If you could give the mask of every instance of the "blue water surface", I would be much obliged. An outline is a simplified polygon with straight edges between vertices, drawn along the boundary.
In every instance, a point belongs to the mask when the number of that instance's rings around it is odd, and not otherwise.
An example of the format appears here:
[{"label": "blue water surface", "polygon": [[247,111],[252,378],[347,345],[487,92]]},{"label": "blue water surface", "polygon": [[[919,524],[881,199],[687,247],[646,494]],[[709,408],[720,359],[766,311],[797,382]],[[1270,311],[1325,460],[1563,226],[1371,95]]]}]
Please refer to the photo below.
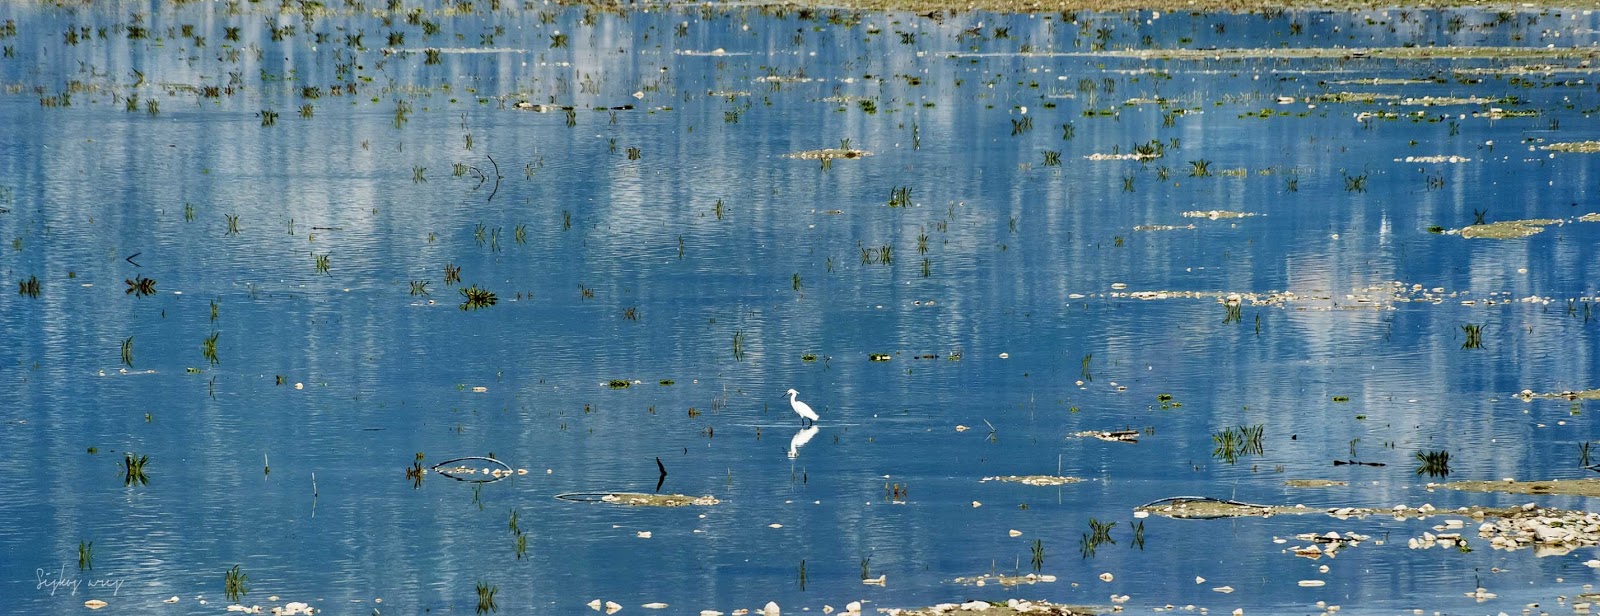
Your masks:
[{"label": "blue water surface", "polygon": [[[616,9],[406,1],[358,8],[286,3],[18,3],[0,7],[0,274],[22,292],[0,295],[0,612],[79,613],[88,598],[108,601],[107,613],[224,614],[224,573],[237,564],[248,577],[244,606],[304,601],[330,614],[471,613],[484,583],[504,613],[578,614],[594,599],[681,615],[779,604],[789,613],[864,600],[868,609],[1017,597],[1143,612],[1172,605],[1251,613],[1392,612],[1509,613],[1589,590],[1593,546],[1553,555],[1492,550],[1468,521],[1470,552],[1405,546],[1440,522],[1312,515],[1199,521],[1133,517],[1137,505],[1184,494],[1313,508],[1537,504],[1589,510],[1589,499],[1431,491],[1414,454],[1448,450],[1452,479],[1583,478],[1593,404],[1516,394],[1600,388],[1595,303],[1600,225],[1587,222],[1600,158],[1539,147],[1596,139],[1595,16],[1585,12],[1406,11],[1035,15],[891,13],[711,6]],[[646,508],[557,500],[558,493],[655,492],[659,460],[668,472],[661,492],[716,497],[714,507]],[[492,456],[527,474],[480,485],[405,471],[465,456]],[[1315,562],[1293,555],[1296,533],[1365,533],[1374,539]],[[1454,231],[1483,220],[1561,219],[1523,240],[1466,239]],[[1262,425],[1261,454],[1216,457],[1214,433]],[[822,416],[817,433],[789,454],[800,425],[781,394],[791,387]],[[1039,571],[1057,581],[1012,588],[955,579]],[[982,478],[1066,474],[1085,482],[1044,488]],[[1533,49],[1393,58],[1367,49]],[[1080,431],[1139,429],[1137,445],[1073,436]],[[124,455],[147,456],[147,484],[125,482]],[[494,306],[462,308],[467,286],[493,292]],[[867,152],[826,162],[797,154],[827,147]],[[1330,489],[1287,488],[1286,478],[1348,481]],[[1242,218],[1184,217],[1211,209],[1250,214]],[[1091,541],[1091,523],[1110,523],[1109,542]],[[78,546],[90,541],[93,567],[79,570]],[[1481,326],[1482,348],[1469,348],[1466,326]],[[155,280],[152,296],[133,293],[137,277]],[[1115,158],[1143,146],[1161,157]]]}]

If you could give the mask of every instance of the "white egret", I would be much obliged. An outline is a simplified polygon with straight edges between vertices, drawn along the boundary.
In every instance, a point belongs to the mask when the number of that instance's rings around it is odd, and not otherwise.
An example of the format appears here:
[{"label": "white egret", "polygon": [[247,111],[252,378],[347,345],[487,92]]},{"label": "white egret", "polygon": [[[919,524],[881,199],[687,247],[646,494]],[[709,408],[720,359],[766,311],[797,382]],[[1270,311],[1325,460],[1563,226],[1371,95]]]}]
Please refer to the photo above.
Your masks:
[{"label": "white egret", "polygon": [[786,391],[792,408],[797,415],[801,417],[803,426],[810,425],[819,419],[818,415],[810,406],[803,402],[797,400],[797,391],[792,388]]}]

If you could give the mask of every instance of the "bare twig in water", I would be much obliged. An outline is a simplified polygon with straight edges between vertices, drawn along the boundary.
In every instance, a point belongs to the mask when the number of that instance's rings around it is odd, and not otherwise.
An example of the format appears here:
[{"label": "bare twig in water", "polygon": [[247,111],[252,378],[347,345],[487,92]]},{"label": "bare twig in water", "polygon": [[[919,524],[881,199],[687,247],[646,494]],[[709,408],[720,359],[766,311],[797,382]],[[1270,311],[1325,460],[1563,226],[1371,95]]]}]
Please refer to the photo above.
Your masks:
[{"label": "bare twig in water", "polygon": [[497,162],[490,156],[486,156],[493,166],[495,173],[495,184],[493,189],[485,203],[492,202],[493,197],[497,194],[501,181],[505,177],[500,173]]}]

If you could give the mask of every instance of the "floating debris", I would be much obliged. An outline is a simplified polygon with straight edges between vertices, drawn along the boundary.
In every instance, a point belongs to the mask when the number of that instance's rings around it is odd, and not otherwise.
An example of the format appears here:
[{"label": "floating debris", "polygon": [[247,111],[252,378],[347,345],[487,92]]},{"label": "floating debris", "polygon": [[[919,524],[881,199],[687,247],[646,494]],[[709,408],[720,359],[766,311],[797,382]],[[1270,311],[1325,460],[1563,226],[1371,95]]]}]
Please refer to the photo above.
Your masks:
[{"label": "floating debris", "polygon": [[1600,400],[1600,389],[1593,389],[1577,391],[1568,391],[1541,393],[1536,393],[1530,390],[1525,389],[1516,396],[1526,401],[1530,401],[1534,399],[1562,399],[1571,401],[1578,400]]},{"label": "floating debris", "polygon": [[1191,230],[1196,229],[1195,225],[1191,224],[1182,226],[1170,225],[1138,225],[1132,228],[1135,231],[1163,231],[1186,230]]},{"label": "floating debris", "polygon": [[1523,515],[1502,517],[1494,522],[1485,522],[1478,529],[1478,536],[1487,539],[1493,549],[1511,551],[1530,547],[1535,549],[1536,556],[1564,555],[1578,548],[1600,545],[1600,513],[1537,508],[1531,503],[1519,508]]},{"label": "floating debris", "polygon": [[1312,103],[1357,103],[1372,104],[1382,100],[1387,101],[1400,99],[1400,95],[1390,94],[1347,92],[1334,92],[1307,97],[1306,101]]},{"label": "floating debris", "polygon": [[1082,482],[1084,479],[1067,476],[1030,475],[1028,476],[999,476],[982,478],[981,482],[995,481],[1017,483],[1036,486],[1056,486]]},{"label": "floating debris", "polygon": [[[443,461],[434,465],[429,469],[444,476],[461,481],[472,483],[486,483],[500,480],[518,474],[527,474],[526,470],[522,469],[520,473],[505,463],[491,457],[479,456],[471,456]],[[476,468],[461,464],[470,461],[480,461],[495,465],[497,468],[482,467]]]},{"label": "floating debris", "polygon": [[[1541,556],[1566,554],[1575,549],[1600,545],[1600,513],[1539,508],[1532,503],[1510,508],[1464,507],[1444,512],[1426,504],[1416,508],[1399,505],[1387,510],[1367,508],[1345,507],[1329,510],[1310,509],[1299,505],[1292,507],[1259,505],[1199,497],[1176,497],[1141,506],[1138,510],[1179,519],[1209,519],[1250,516],[1265,517],[1282,513],[1324,513],[1338,519],[1387,514],[1397,520],[1443,515],[1451,515],[1475,520],[1496,519],[1479,525],[1479,536],[1489,540],[1491,547],[1505,551],[1532,547]],[[1439,546],[1469,550],[1459,533],[1425,533],[1419,538],[1412,538],[1407,544],[1415,550]],[[1296,555],[1313,558],[1328,551],[1315,545],[1295,549]],[[1365,536],[1349,534],[1338,537],[1341,544],[1364,540]],[[1447,520],[1443,528],[1450,529],[1465,526],[1458,520]],[[1331,535],[1322,535],[1324,540],[1331,540]]]},{"label": "floating debris", "polygon": [[[1408,539],[1407,545],[1410,549],[1417,550],[1431,549],[1435,547],[1454,548],[1460,550],[1468,550],[1467,541],[1463,539],[1459,533],[1442,533],[1436,534],[1425,531],[1421,537]],[[1488,524],[1484,526],[1493,526]]]},{"label": "floating debris", "polygon": [[1481,117],[1491,119],[1500,119],[1524,117],[1536,117],[1540,114],[1538,110],[1526,109],[1515,109],[1509,110],[1497,107],[1492,107],[1486,112],[1474,111],[1471,116],[1475,118]]},{"label": "floating debris", "polygon": [[1543,232],[1546,226],[1561,224],[1566,221],[1562,219],[1529,219],[1525,220],[1503,221],[1492,223],[1471,225],[1458,230],[1446,231],[1446,234],[1456,234],[1464,238],[1517,239],[1531,236]]},{"label": "floating debris", "polygon": [[555,495],[557,499],[575,502],[598,502],[634,506],[670,507],[695,506],[711,506],[721,503],[714,496],[706,495],[697,497],[678,494],[653,494],[618,492],[592,492],[590,493],[567,493]]},{"label": "floating debris", "polygon": [[1400,105],[1424,106],[1484,105],[1505,102],[1501,99],[1473,96],[1466,97],[1452,96],[1423,96],[1421,97],[1406,97],[1400,100]]},{"label": "floating debris", "polygon": [[1403,158],[1398,158],[1392,159],[1396,162],[1419,163],[1444,164],[1456,164],[1469,162],[1473,159],[1452,155],[1434,155],[1432,156],[1407,156]]},{"label": "floating debris", "polygon": [[1160,154],[1146,153],[1134,153],[1116,154],[1095,153],[1083,156],[1084,159],[1092,161],[1120,161],[1125,160],[1144,161],[1148,161],[1160,158]]},{"label": "floating debris", "polygon": [[1600,153],[1600,141],[1584,141],[1580,142],[1558,142],[1540,146],[1539,149],[1549,151],[1572,153]]},{"label": "floating debris", "polygon": [[1184,519],[1211,519],[1237,517],[1268,517],[1281,514],[1302,514],[1323,513],[1323,510],[1311,509],[1300,505],[1292,506],[1279,506],[1255,504],[1197,496],[1182,496],[1162,499],[1136,507],[1135,512],[1146,512],[1171,518]]},{"label": "floating debris", "polygon": [[1007,616],[1019,614],[1035,614],[1047,616],[1090,616],[1098,611],[1084,607],[1075,607],[1042,601],[1030,601],[1014,599],[1003,602],[970,601],[965,603],[944,603],[924,608],[912,609],[884,608],[879,611],[890,616],[972,616],[980,614],[984,616]]},{"label": "floating debris", "polygon": [[851,159],[862,158],[874,155],[870,151],[840,148],[829,148],[825,149],[812,150],[797,152],[784,155],[785,158],[812,160]]},{"label": "floating debris", "polygon": [[1285,486],[1304,488],[1316,488],[1342,486],[1348,486],[1348,481],[1313,479],[1291,479],[1284,482]]},{"label": "floating debris", "polygon": [[1325,555],[1331,558],[1341,549],[1358,545],[1362,541],[1370,540],[1370,536],[1349,532],[1342,534],[1332,531],[1324,533],[1302,533],[1295,536],[1296,540],[1309,543],[1309,545],[1297,546],[1288,549],[1297,556],[1315,560]]},{"label": "floating debris", "polygon": [[1140,432],[1136,430],[1120,430],[1118,431],[1084,431],[1073,433],[1069,436],[1084,438],[1095,438],[1101,440],[1110,442],[1137,443]]},{"label": "floating debris", "polygon": [[1257,215],[1252,213],[1221,210],[1217,210],[1201,211],[1197,210],[1181,212],[1181,216],[1188,218],[1205,218],[1211,220],[1244,218]]},{"label": "floating debris", "polygon": [[[1330,84],[1343,85],[1411,85],[1433,83],[1429,80],[1413,78],[1356,78],[1354,79],[1349,79],[1329,81]],[[1389,97],[1398,98],[1398,95],[1379,95]]]},{"label": "floating debris", "polygon": [[985,586],[991,583],[997,583],[1003,586],[1008,587],[1019,585],[1030,585],[1040,583],[1052,583],[1058,580],[1055,575],[1031,573],[1019,576],[1012,576],[991,573],[970,577],[957,577],[952,581],[957,584],[965,584],[979,586]]}]

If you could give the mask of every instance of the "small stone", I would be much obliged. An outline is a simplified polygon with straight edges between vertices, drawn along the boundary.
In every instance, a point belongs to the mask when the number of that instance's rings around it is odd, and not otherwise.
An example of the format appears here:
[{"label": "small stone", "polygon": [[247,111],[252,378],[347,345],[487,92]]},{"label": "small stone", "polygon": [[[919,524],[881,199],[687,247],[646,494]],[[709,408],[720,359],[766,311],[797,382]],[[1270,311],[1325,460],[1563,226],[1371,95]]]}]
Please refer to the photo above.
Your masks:
[{"label": "small stone", "polygon": [[1114,577],[1110,572],[1104,572],[1098,576],[1101,581],[1105,582],[1109,582],[1113,581]]}]

